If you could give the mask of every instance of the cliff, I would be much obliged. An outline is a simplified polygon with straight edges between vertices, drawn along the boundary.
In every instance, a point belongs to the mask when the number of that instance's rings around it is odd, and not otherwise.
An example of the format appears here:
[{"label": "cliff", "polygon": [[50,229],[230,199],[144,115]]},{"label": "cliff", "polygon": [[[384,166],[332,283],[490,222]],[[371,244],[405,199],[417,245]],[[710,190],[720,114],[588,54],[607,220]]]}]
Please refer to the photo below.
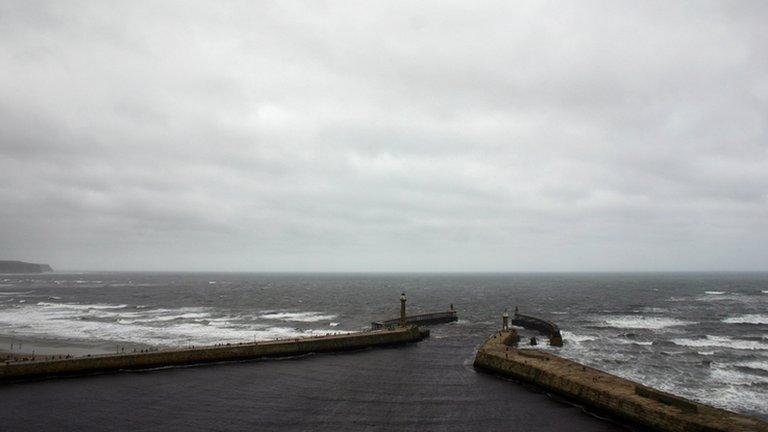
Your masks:
[{"label": "cliff", "polygon": [[53,270],[50,265],[46,264],[29,263],[20,261],[0,261],[0,273],[35,273],[52,272]]}]

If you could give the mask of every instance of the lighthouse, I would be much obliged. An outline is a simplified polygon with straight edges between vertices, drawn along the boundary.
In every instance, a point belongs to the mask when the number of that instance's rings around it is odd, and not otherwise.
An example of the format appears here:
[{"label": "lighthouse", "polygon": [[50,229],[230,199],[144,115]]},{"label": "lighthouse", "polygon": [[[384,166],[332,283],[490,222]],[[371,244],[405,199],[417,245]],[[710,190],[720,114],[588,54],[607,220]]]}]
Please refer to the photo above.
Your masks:
[{"label": "lighthouse", "polygon": [[505,309],[502,315],[502,331],[508,331],[509,329],[508,321],[509,315],[506,308]]},{"label": "lighthouse", "polygon": [[405,328],[406,324],[406,296],[404,292],[402,292],[400,298],[400,326]]}]

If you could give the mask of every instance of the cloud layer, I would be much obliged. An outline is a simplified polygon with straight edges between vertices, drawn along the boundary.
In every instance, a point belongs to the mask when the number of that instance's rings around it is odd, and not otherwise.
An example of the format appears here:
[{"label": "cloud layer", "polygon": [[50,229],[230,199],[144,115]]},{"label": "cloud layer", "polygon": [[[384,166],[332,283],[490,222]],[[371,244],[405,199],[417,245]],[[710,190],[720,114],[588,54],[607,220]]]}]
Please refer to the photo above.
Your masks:
[{"label": "cloud layer", "polygon": [[650,270],[764,270],[768,259],[768,22],[766,2],[454,2],[51,2],[5,1],[0,12],[0,254],[71,269],[431,271]]}]

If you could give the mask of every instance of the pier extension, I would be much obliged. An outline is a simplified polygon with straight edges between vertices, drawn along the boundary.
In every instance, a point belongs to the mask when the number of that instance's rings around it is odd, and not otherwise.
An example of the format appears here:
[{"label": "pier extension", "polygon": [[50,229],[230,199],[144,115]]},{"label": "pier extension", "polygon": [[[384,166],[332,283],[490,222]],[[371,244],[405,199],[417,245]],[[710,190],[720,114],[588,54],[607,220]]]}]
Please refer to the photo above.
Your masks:
[{"label": "pier extension", "polygon": [[406,300],[404,292],[400,297],[401,305],[400,317],[381,321],[375,321],[371,323],[371,330],[377,330],[387,328],[394,328],[398,326],[411,325],[415,325],[420,326],[446,323],[453,322],[458,320],[457,313],[451,303],[449,310],[445,311],[406,316],[405,311],[405,304]]},{"label": "pier extension", "polygon": [[520,314],[518,309],[516,306],[512,323],[512,324],[523,328],[535,330],[548,336],[550,345],[555,346],[563,346],[563,340],[558,326],[553,322],[532,316]]}]

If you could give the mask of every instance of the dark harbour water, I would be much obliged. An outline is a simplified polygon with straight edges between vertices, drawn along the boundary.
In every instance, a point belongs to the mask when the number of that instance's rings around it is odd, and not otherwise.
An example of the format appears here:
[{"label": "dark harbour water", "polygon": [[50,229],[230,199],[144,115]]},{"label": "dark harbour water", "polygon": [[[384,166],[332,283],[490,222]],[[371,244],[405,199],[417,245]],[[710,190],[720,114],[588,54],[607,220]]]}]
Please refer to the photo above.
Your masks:
[{"label": "dark harbour water", "polygon": [[367,328],[371,319],[397,316],[399,292],[407,291],[409,312],[443,310],[452,302],[461,315],[458,323],[433,327],[430,340],[408,346],[341,354],[311,355],[297,359],[179,368],[0,386],[0,430],[272,430],[568,430],[579,431],[622,430],[619,426],[519,384],[474,371],[471,364],[475,348],[498,327],[504,306],[553,319],[562,327],[566,346],[556,350],[563,355],[635,380],[720,407],[768,419],[768,274],[478,274],[444,275],[425,274],[279,275],[259,274],[87,273],[25,276],[0,275],[0,342],[0,349],[45,352],[100,352],[114,350],[115,344],[172,346],[263,339]]}]

